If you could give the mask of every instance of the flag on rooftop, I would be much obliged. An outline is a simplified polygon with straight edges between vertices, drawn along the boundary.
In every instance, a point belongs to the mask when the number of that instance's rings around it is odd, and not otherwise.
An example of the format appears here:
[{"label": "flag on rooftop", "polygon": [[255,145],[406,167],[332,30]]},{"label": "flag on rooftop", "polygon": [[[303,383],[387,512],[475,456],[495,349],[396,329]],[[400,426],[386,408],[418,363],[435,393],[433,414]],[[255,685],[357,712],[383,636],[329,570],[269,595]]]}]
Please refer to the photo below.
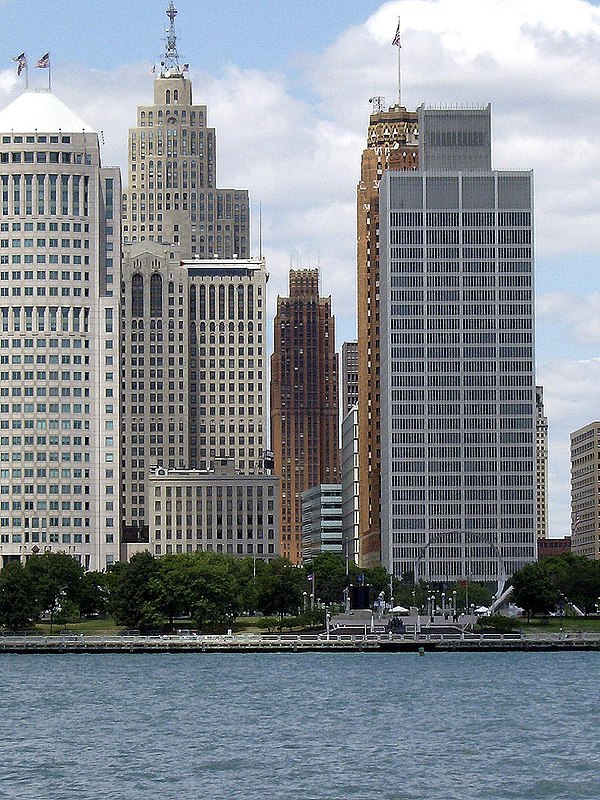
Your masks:
[{"label": "flag on rooftop", "polygon": [[189,63],[186,63],[182,65],[182,72],[188,72],[189,70]]},{"label": "flag on rooftop", "polygon": [[50,53],[48,52],[41,57],[36,63],[36,68],[45,69],[50,67]]},{"label": "flag on rooftop", "polygon": [[17,63],[17,76],[20,76],[21,72],[27,67],[27,61],[25,51],[19,55],[13,58],[12,60]]},{"label": "flag on rooftop", "polygon": [[150,76],[155,74],[156,70],[156,65],[153,65],[153,66],[149,72],[148,73]]},{"label": "flag on rooftop", "polygon": [[400,26],[400,22],[398,22],[398,24],[396,32],[391,45],[401,47],[401,39]]}]

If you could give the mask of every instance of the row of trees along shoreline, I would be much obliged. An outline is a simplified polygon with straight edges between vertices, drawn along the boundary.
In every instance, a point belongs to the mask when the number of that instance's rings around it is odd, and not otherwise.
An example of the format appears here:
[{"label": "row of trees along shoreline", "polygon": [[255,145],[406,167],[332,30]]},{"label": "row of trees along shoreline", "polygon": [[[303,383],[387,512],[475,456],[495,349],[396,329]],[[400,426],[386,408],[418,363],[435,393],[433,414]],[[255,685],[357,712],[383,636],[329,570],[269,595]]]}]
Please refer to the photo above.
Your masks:
[{"label": "row of trees along shoreline", "polygon": [[[46,553],[29,557],[25,564],[10,562],[0,572],[0,625],[9,630],[27,629],[41,619],[60,624],[73,619],[96,616],[113,618],[117,625],[148,631],[171,631],[177,620],[186,619],[199,630],[221,630],[232,626],[237,617],[257,613],[277,616],[282,623],[285,616],[310,611],[318,599],[322,605],[330,606],[343,603],[352,584],[369,585],[372,602],[380,598],[398,605],[424,609],[432,593],[455,595],[458,611],[472,604],[489,606],[494,586],[463,582],[433,586],[422,581],[415,587],[409,574],[402,581],[392,577],[381,567],[363,571],[337,554],[323,553],[303,567],[297,567],[281,557],[270,561],[206,552],[173,554],[157,557],[145,552],[134,555],[129,562],[117,562],[107,573],[85,572],[76,560],[63,553]],[[513,576],[513,601],[530,615],[547,613],[574,605],[586,614],[596,611],[600,596],[600,563],[568,554],[529,564]],[[322,615],[298,618],[298,624],[321,621]]]}]

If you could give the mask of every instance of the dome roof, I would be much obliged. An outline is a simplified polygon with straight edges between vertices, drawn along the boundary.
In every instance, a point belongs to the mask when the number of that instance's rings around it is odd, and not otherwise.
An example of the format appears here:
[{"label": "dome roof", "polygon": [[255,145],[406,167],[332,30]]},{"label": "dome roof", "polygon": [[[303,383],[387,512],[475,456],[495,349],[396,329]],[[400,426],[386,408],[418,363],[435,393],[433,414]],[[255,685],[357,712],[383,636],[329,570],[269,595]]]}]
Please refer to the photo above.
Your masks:
[{"label": "dome roof", "polygon": [[18,97],[0,112],[0,132],[29,133],[35,131],[42,133],[78,133],[82,132],[91,133],[95,132],[93,128],[84,122],[53,94],[48,90],[27,90]]}]

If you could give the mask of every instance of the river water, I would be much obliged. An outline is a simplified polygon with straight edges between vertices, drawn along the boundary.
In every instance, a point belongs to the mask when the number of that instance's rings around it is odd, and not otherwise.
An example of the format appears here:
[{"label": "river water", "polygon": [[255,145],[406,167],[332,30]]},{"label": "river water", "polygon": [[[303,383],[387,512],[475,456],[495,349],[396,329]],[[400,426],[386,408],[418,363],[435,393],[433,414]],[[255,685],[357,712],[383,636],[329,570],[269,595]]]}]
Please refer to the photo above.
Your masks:
[{"label": "river water", "polygon": [[202,798],[288,800],[505,800],[596,800],[600,799],[599,714],[600,653],[561,653],[526,653],[354,654],[0,655],[0,797],[33,800],[184,800]]}]

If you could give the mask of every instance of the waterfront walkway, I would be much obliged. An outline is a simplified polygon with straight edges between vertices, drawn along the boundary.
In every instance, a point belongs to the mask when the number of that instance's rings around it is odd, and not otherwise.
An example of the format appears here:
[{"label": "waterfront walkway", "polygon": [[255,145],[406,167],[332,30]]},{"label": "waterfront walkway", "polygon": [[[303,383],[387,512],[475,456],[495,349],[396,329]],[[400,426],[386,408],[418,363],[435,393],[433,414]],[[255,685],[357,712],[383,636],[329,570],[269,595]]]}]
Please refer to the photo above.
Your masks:
[{"label": "waterfront walkway", "polygon": [[453,652],[476,651],[536,651],[581,650],[600,651],[600,633],[526,634],[473,634],[466,632],[458,634],[433,633],[409,634],[336,634],[299,634],[171,635],[154,636],[134,635],[99,636],[89,635],[20,636],[16,635],[0,635],[0,653],[152,653],[215,652],[313,652],[317,651],[336,652],[415,652],[440,651]]}]

